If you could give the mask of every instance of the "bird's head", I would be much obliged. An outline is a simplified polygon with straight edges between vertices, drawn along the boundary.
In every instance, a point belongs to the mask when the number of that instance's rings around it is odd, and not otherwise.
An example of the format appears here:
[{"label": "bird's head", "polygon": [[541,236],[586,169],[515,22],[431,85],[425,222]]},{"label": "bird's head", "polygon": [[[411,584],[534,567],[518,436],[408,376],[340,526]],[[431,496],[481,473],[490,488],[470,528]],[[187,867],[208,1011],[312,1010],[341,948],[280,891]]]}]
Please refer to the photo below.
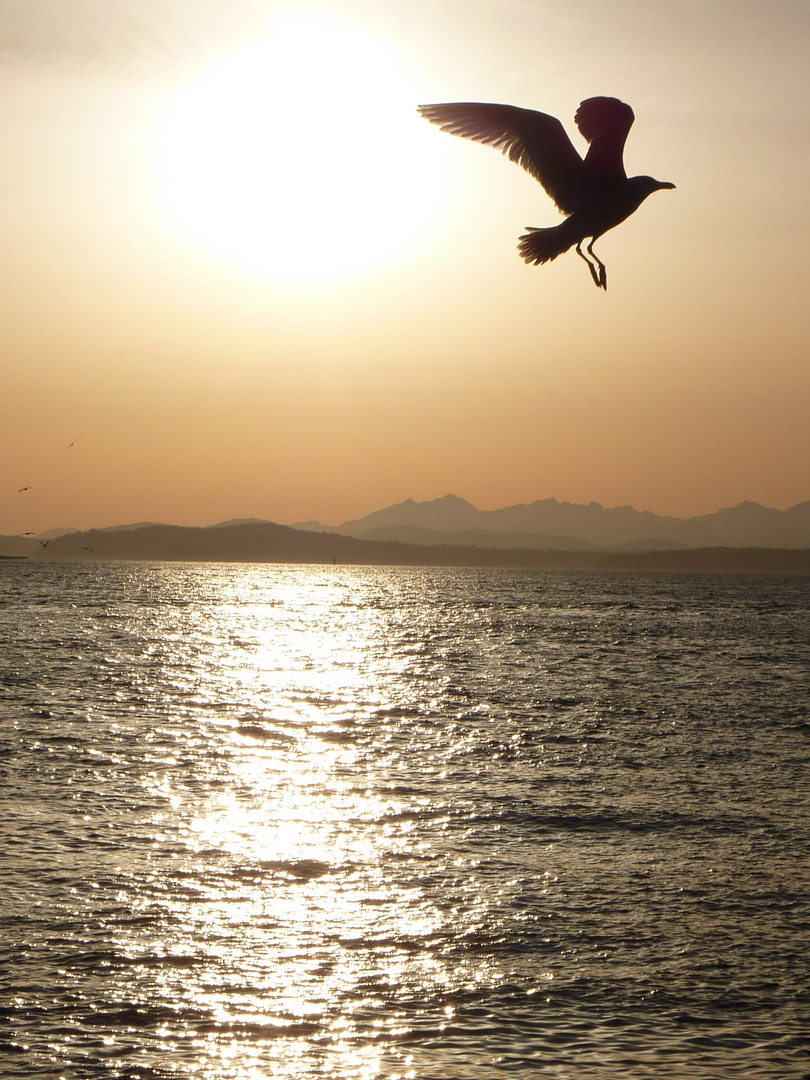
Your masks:
[{"label": "bird's head", "polygon": [[644,175],[631,178],[631,182],[643,200],[654,191],[668,189],[675,189],[675,185],[670,182],[659,181],[649,176]]},{"label": "bird's head", "polygon": [[646,198],[655,191],[666,189],[674,189],[675,185],[669,182],[659,181],[649,176],[642,175],[628,178],[626,192],[628,204],[632,206],[631,212],[637,209]]}]

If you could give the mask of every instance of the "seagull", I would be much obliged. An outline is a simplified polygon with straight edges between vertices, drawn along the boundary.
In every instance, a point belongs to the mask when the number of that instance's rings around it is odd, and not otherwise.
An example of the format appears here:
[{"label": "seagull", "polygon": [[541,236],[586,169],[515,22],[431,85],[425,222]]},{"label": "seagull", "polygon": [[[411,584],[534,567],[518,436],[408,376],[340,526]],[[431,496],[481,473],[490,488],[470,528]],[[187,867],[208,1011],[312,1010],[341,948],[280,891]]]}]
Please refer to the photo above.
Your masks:
[{"label": "seagull", "polygon": [[93,554],[95,554],[93,549],[91,547],[87,546],[83,546],[80,550],[85,550]]},{"label": "seagull", "polygon": [[[595,97],[582,101],[573,119],[589,146],[584,160],[571,142],[559,119],[540,112],[502,104],[454,103],[418,106],[419,114],[445,131],[499,149],[512,161],[524,167],[543,187],[567,219],[553,228],[530,228],[519,238],[518,251],[525,262],[535,265],[553,260],[576,245],[576,252],[585,260],[597,287],[607,290],[606,267],[593,250],[593,244],[602,235],[628,218],[652,192],[676,187],[645,175],[627,178],[623,163],[623,148],[635,116],[630,106],[613,97]],[[590,237],[590,242],[583,251],[582,243]]]},{"label": "seagull", "polygon": [[66,451],[73,447],[78,440],[79,439],[73,439],[75,440],[71,441],[65,449]]},{"label": "seagull", "polygon": [[43,548],[47,547],[51,540],[43,541],[37,538],[37,542],[40,543]]},{"label": "seagull", "polygon": [[26,486],[19,489],[18,488],[18,493],[21,493],[30,490],[30,486]]}]

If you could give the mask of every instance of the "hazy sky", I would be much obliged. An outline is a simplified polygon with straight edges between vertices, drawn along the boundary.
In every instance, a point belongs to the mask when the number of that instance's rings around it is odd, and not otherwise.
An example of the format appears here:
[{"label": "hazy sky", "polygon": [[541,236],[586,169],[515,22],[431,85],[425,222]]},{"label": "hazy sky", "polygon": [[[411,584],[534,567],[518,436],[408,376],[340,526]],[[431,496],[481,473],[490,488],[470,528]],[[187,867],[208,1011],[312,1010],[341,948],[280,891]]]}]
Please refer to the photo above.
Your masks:
[{"label": "hazy sky", "polygon": [[[150,520],[199,525],[237,517],[340,522],[404,499],[429,500],[453,491],[484,509],[549,497],[689,516],[750,499],[782,509],[810,498],[810,137],[810,4],[795,0],[451,0],[323,0],[0,0],[0,223],[1,263],[0,533]],[[506,102],[555,114],[583,150],[572,120],[579,101],[599,93],[629,101],[637,117],[625,150],[628,170],[676,183],[596,244],[610,275],[605,295],[573,251],[543,267],[526,267],[515,251],[522,230],[562,220],[538,184],[493,150],[442,133],[416,116],[418,103],[465,100]]]}]

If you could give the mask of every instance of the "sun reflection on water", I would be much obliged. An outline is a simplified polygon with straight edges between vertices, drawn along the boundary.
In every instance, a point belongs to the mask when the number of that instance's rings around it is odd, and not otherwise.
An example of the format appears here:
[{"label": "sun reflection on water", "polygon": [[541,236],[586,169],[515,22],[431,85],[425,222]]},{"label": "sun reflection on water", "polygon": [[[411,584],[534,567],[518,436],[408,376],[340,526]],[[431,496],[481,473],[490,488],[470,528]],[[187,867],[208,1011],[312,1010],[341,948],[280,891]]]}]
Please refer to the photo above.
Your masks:
[{"label": "sun reflection on water", "polygon": [[[163,774],[155,788],[161,799],[161,835],[170,855],[170,882],[163,864],[154,876],[168,930],[161,948],[178,962],[153,975],[156,996],[176,1001],[180,982],[185,1006],[218,1029],[198,1044],[197,1057],[205,1056],[204,1077],[312,1075],[312,1057],[331,1061],[327,1075],[381,1076],[381,1048],[409,1026],[398,1014],[397,997],[413,1000],[424,989],[452,989],[461,975],[442,957],[442,940],[465,929],[458,910],[442,913],[429,898],[418,873],[401,874],[401,867],[429,868],[441,861],[424,835],[414,838],[415,795],[399,791],[404,756],[397,729],[410,719],[405,677],[409,653],[390,649],[393,610],[362,605],[344,583],[302,581],[273,581],[271,591],[241,584],[221,607],[213,625],[198,626],[180,639],[196,659],[185,673],[195,710],[209,713],[205,734],[210,772],[203,783],[189,771]],[[313,1043],[302,1056],[301,1038],[309,1024]],[[378,717],[387,710],[402,714],[381,728]],[[493,978],[482,968],[462,981]]]}]

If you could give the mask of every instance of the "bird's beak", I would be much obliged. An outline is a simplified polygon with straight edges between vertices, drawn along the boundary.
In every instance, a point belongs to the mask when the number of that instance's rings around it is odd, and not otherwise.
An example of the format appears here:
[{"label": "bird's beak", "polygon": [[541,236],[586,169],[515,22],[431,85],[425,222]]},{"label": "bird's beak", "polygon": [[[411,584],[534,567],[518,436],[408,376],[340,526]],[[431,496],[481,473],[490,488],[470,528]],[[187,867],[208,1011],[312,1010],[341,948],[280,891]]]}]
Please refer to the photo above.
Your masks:
[{"label": "bird's beak", "polygon": [[676,185],[670,182],[659,182],[659,189],[675,189]]}]

